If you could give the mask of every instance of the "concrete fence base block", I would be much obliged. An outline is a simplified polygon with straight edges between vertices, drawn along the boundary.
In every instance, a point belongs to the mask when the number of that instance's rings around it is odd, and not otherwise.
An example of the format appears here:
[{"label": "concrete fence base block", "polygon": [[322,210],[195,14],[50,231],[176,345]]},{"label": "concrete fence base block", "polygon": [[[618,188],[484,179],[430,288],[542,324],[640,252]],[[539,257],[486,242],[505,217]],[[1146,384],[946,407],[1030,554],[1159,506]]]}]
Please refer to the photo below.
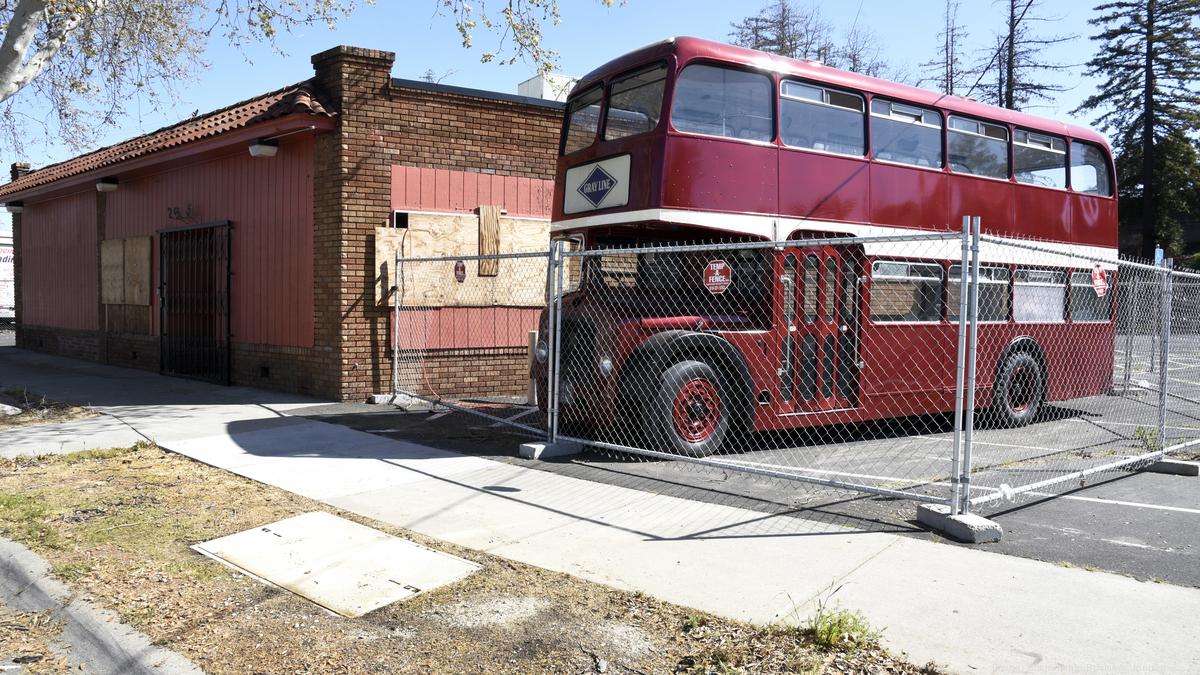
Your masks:
[{"label": "concrete fence base block", "polygon": [[1158,473],[1193,477],[1200,476],[1200,462],[1196,462],[1168,459],[1163,459],[1152,464],[1146,467],[1143,471]]},{"label": "concrete fence base block", "polygon": [[917,519],[919,523],[941,532],[950,538],[967,543],[984,543],[1000,541],[1003,533],[1002,527],[998,523],[974,514],[952,515],[948,505],[936,504],[920,504],[917,511]]},{"label": "concrete fence base block", "polygon": [[536,460],[575,455],[582,452],[583,446],[579,443],[559,441],[554,443],[544,442],[532,442],[520,444],[519,455],[523,458]]}]

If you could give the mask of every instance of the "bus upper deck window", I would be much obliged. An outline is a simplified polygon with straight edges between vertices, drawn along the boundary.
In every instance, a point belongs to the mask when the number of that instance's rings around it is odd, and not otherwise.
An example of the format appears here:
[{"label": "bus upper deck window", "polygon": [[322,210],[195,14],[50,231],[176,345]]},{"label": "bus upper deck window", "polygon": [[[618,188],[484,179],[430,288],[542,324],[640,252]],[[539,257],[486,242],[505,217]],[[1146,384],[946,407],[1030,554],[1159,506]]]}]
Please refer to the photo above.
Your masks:
[{"label": "bus upper deck window", "polygon": [[1111,196],[1112,192],[1106,153],[1099,147],[1091,144],[1078,141],[1073,141],[1071,145],[1070,161],[1071,165],[1071,186],[1075,191],[1103,196]]},{"label": "bus upper deck window", "polygon": [[599,118],[603,89],[598,86],[570,100],[567,105],[566,124],[562,152],[565,156],[591,145],[595,139],[599,123]]},{"label": "bus upper deck window", "polygon": [[781,85],[781,134],[783,142],[789,146],[855,156],[865,156],[864,119],[864,99],[858,95],[792,81],[783,81]]},{"label": "bus upper deck window", "polygon": [[620,78],[611,83],[608,109],[606,114],[604,140],[613,140],[650,131],[657,127],[660,118],[667,70],[665,64],[660,64]]},{"label": "bus upper deck window", "polygon": [[1063,139],[1043,134],[1017,129],[1014,135],[1014,173],[1017,181],[1024,183],[1057,188],[1067,188],[1066,160],[1066,145]]},{"label": "bus upper deck window", "polygon": [[693,63],[683,70],[676,83],[671,114],[672,125],[679,131],[757,141],[769,141],[774,138],[772,80],[766,75],[728,68]]},{"label": "bus upper deck window", "polygon": [[932,168],[942,168],[941,136],[942,122],[940,114],[935,111],[875,98],[871,104],[872,127],[872,151],[876,159]]},{"label": "bus upper deck window", "polygon": [[955,172],[1001,179],[1007,179],[1009,174],[1008,149],[1008,129],[1001,125],[955,116],[950,116],[949,120],[948,151],[950,167]]}]

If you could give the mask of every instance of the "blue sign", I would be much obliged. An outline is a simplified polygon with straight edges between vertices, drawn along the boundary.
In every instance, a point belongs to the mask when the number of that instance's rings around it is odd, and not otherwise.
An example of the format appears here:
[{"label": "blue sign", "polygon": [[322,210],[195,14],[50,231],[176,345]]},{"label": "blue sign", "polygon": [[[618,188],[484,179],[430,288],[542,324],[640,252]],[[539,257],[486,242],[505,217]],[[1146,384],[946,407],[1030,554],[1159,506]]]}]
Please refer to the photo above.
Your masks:
[{"label": "blue sign", "polygon": [[1164,259],[1164,252],[1162,248],[1156,246],[1155,250],[1154,259],[1154,265],[1157,267],[1161,267],[1163,263]]},{"label": "blue sign", "polygon": [[598,164],[589,174],[579,187],[578,192],[591,203],[596,208],[617,185],[617,181]]}]

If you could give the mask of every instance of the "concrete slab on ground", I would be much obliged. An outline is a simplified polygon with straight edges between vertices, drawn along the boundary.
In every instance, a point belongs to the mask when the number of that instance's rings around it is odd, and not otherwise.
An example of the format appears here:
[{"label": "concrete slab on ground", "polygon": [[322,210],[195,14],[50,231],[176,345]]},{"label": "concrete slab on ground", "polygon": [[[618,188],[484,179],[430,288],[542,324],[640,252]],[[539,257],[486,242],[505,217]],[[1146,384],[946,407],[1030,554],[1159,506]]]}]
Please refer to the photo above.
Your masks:
[{"label": "concrete slab on ground", "polygon": [[122,447],[128,447],[145,440],[143,436],[125,423],[115,418],[101,415],[96,417],[59,423],[17,427],[0,431],[0,457],[33,456],[52,454],[66,454],[83,450]]},{"label": "concrete slab on ground", "polygon": [[[435,442],[416,444],[345,430],[315,431],[324,423],[310,420],[302,427],[268,419],[289,414],[256,402],[252,391],[245,405],[229,400],[229,389],[211,393],[189,382],[190,399],[163,406],[161,383],[148,382],[149,395],[130,380],[110,382],[128,372],[35,355],[36,368],[10,354],[0,354],[0,379],[23,377],[26,385],[84,389],[122,388],[120,408],[110,409],[140,430],[187,426],[154,440],[207,462],[283,487],[302,486],[312,494],[339,460],[353,468],[319,490],[326,503],[423,534],[733,618],[764,622],[806,618],[821,601],[861,610],[883,633],[885,642],[917,663],[933,660],[956,672],[1183,672],[1200,670],[1188,617],[1200,614],[1200,591],[950,545],[930,535],[919,537],[864,531],[796,517],[798,510],[767,513],[725,503],[652,492],[448,452]],[[380,470],[405,472],[404,483],[379,486],[367,478]],[[475,439],[458,436],[453,442],[469,453]],[[298,442],[314,433],[327,434],[321,443]]]},{"label": "concrete slab on ground", "polygon": [[281,587],[345,617],[354,618],[390,604],[448,585],[478,571],[479,564],[433,550],[360,524],[318,510],[195,545],[194,550],[267,583]]}]

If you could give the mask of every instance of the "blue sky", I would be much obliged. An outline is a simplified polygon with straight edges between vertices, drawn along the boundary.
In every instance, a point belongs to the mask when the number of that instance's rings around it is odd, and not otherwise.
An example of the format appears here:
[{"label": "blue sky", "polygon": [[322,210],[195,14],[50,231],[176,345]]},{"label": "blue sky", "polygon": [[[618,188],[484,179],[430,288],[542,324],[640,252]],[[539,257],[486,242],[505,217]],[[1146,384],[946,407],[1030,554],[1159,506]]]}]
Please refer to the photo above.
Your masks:
[{"label": "blue sky", "polygon": [[[196,81],[182,86],[178,103],[156,111],[133,100],[121,125],[102,134],[98,145],[107,145],[170,124],[196,111],[208,111],[311,76],[310,55],[339,43],[395,51],[394,76],[416,79],[430,68],[439,75],[449,72],[443,83],[515,93],[517,84],[533,73],[527,63],[508,66],[479,63],[480,51],[496,47],[496,38],[481,32],[472,51],[461,48],[452,21],[434,14],[441,0],[380,0],[373,6],[365,6],[331,31],[323,27],[311,27],[279,39],[282,55],[262,46],[241,52],[217,41],[210,44],[205,59],[211,66],[198,74]],[[691,35],[720,40],[728,38],[729,25],[768,3],[706,0],[629,0],[622,6],[606,8],[597,0],[562,0],[562,24],[546,27],[545,43],[560,53],[561,71],[578,76],[624,52],[673,35]],[[922,75],[920,64],[935,57],[944,4],[941,0],[813,0],[832,24],[843,29],[856,21],[879,34],[884,58],[895,68]],[[1059,22],[1047,24],[1046,32],[1076,37],[1046,52],[1047,60],[1079,64],[1089,59],[1094,51],[1093,28],[1086,23],[1093,13],[1094,0],[1043,0],[1042,15],[1060,17]],[[993,43],[993,29],[1000,27],[1007,2],[962,0],[958,19],[968,32],[968,52],[974,53]],[[1033,113],[1089,125],[1090,116],[1072,117],[1069,112],[1094,91],[1094,83],[1077,70],[1050,76],[1072,88]],[[76,154],[61,145],[30,144],[23,158],[38,167],[68,158]],[[3,148],[0,167],[18,159]],[[0,220],[0,233],[7,229]]]}]

